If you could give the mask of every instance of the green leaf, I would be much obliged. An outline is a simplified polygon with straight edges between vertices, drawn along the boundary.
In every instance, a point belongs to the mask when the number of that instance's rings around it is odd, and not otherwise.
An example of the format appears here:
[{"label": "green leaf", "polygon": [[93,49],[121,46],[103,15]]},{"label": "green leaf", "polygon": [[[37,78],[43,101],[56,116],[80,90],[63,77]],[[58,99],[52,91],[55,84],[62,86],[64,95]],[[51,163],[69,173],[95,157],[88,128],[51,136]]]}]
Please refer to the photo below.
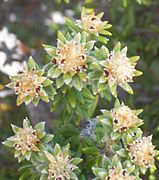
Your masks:
[{"label": "green leaf", "polygon": [[73,21],[68,18],[65,18],[67,26],[68,26],[68,28],[74,32],[79,32],[79,28],[77,27]]},{"label": "green leaf", "polygon": [[113,34],[111,33],[110,32],[105,30],[101,30],[100,33],[101,34],[105,35],[110,36]]},{"label": "green leaf", "polygon": [[70,84],[71,80],[72,82],[72,77],[70,73],[66,73],[65,75],[64,73],[63,79],[66,85]]},{"label": "green leaf", "polygon": [[117,89],[117,85],[115,84],[111,87],[110,88],[111,92],[114,97],[117,98],[117,91],[116,93]]},{"label": "green leaf", "polygon": [[131,87],[128,83],[124,83],[126,84],[122,84],[121,87],[130,94],[133,94],[133,91]]},{"label": "green leaf", "polygon": [[14,133],[17,133],[19,129],[20,128],[12,124],[11,125],[12,129]]},{"label": "green leaf", "polygon": [[102,166],[105,170],[106,169],[110,166],[110,162],[109,158],[104,155],[102,159]]},{"label": "green leaf", "polygon": [[118,98],[116,98],[115,101],[115,105],[113,106],[118,107],[120,106],[120,102]]},{"label": "green leaf", "polygon": [[61,148],[59,144],[56,144],[54,148],[54,156],[56,156],[61,150]]},{"label": "green leaf", "polygon": [[24,97],[20,95],[18,95],[16,102],[17,106],[20,106],[24,101]]},{"label": "green leaf", "polygon": [[97,36],[95,37],[96,41],[98,41],[104,44],[107,44],[108,40],[106,37],[101,36]]},{"label": "green leaf", "polygon": [[48,71],[47,75],[49,76],[47,77],[52,77],[55,70],[55,67],[53,65]]},{"label": "green leaf", "polygon": [[34,128],[37,130],[42,131],[46,130],[45,129],[45,122],[41,122],[37,124],[37,126],[36,124]]},{"label": "green leaf", "polygon": [[86,147],[88,148],[83,148],[82,150],[84,154],[94,155],[98,155],[99,153],[99,149],[96,147]]},{"label": "green leaf", "polygon": [[39,98],[34,99],[36,98],[34,98],[32,101],[35,107],[36,106],[37,106],[39,102]]},{"label": "green leaf", "polygon": [[57,67],[53,73],[52,78],[56,78],[60,76],[61,72],[61,70]]},{"label": "green leaf", "polygon": [[82,162],[83,160],[80,158],[74,158],[69,162],[72,164],[76,165]]},{"label": "green leaf", "polygon": [[85,47],[89,52],[92,48],[93,49],[95,42],[96,41],[90,41],[88,42],[87,42]]},{"label": "green leaf", "polygon": [[43,44],[43,46],[45,50],[49,55],[54,56],[56,55],[56,48],[54,46]]},{"label": "green leaf", "polygon": [[117,155],[115,155],[112,159],[112,165],[117,166],[119,162],[119,159]]},{"label": "green leaf", "polygon": [[45,87],[50,85],[54,82],[49,79],[46,79],[43,83],[44,88]]},{"label": "green leaf", "polygon": [[30,56],[28,60],[27,65],[29,70],[36,69],[37,65],[31,56]]},{"label": "green leaf", "polygon": [[79,33],[77,33],[74,38],[74,40],[78,43],[80,43],[81,39],[81,34]]},{"label": "green leaf", "polygon": [[118,132],[111,132],[111,139],[114,140],[118,139],[119,138],[121,134]]},{"label": "green leaf", "polygon": [[110,119],[112,119],[112,117],[110,111],[106,110],[107,109],[102,109],[101,111],[104,115]]},{"label": "green leaf", "polygon": [[130,62],[134,63],[138,61],[140,57],[141,56],[134,56],[129,58]]},{"label": "green leaf", "polygon": [[136,76],[140,76],[144,73],[143,72],[136,70],[135,69],[134,75]]},{"label": "green leaf", "polygon": [[121,43],[119,41],[115,46],[113,50],[115,52],[119,52],[121,49]]},{"label": "green leaf", "polygon": [[26,117],[23,121],[23,128],[27,128],[31,126],[29,119]]},{"label": "green leaf", "polygon": [[127,153],[125,149],[123,148],[118,151],[115,152],[121,157],[127,157]]},{"label": "green leaf", "polygon": [[48,96],[40,96],[41,99],[45,102],[49,102],[49,100]]},{"label": "green leaf", "polygon": [[54,135],[50,134],[46,134],[41,140],[43,142],[47,143],[51,141],[53,139]]},{"label": "green leaf", "polygon": [[66,43],[67,41],[63,33],[59,31],[58,32],[58,40],[63,41],[61,42]]},{"label": "green leaf", "polygon": [[81,80],[76,76],[73,78],[73,84],[75,88],[79,91],[81,91],[83,87]]},{"label": "green leaf", "polygon": [[146,167],[140,167],[140,170],[142,174],[145,174],[147,169]]},{"label": "green leaf", "polygon": [[64,83],[63,76],[61,76],[57,78],[56,81],[56,87],[58,88],[62,87]]},{"label": "green leaf", "polygon": [[78,180],[78,179],[75,173],[73,172],[70,173],[70,178],[73,180]]},{"label": "green leaf", "polygon": [[2,144],[9,147],[13,147],[14,146],[14,142],[11,140],[7,139],[6,141],[2,142]]},{"label": "green leaf", "polygon": [[72,107],[73,108],[75,108],[76,104],[76,98],[75,98],[73,93],[70,92],[68,96],[68,100]]},{"label": "green leaf", "polygon": [[97,17],[101,19],[104,15],[104,12],[100,12],[100,13],[96,15]]},{"label": "green leaf", "polygon": [[31,104],[29,103],[33,100],[32,99],[30,96],[26,96],[25,99],[26,100],[24,100],[26,105]]},{"label": "green leaf", "polygon": [[25,157],[28,161],[30,160],[31,156],[31,151],[27,151],[29,152],[26,152]]}]

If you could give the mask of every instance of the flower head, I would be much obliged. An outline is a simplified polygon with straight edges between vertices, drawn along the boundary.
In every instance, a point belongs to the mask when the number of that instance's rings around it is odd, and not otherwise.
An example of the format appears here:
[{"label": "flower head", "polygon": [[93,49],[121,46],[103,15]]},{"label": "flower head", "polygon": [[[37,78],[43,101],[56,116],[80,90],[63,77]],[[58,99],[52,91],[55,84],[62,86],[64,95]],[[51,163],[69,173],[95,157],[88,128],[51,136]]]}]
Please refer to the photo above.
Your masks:
[{"label": "flower head", "polygon": [[30,160],[30,159],[32,152],[38,152],[40,151],[39,146],[42,142],[43,141],[42,139],[46,134],[44,131],[44,127],[45,123],[40,123],[38,124],[33,128],[30,124],[29,120],[27,118],[23,120],[23,128],[18,127],[14,125],[12,125],[12,128],[15,134],[15,135],[8,138],[3,144],[7,146],[14,147],[15,151],[15,157],[17,157],[19,161],[21,161],[25,159]]},{"label": "flower head", "polygon": [[93,172],[96,176],[97,177],[100,179],[107,180],[136,180],[136,176],[132,175],[131,175],[134,170],[135,166],[127,166],[125,169],[122,165],[118,157],[116,155],[110,160],[108,157],[104,156],[103,157],[102,162],[102,166],[101,168],[95,167],[92,168]]},{"label": "flower head", "polygon": [[111,115],[113,119],[112,118],[113,122],[113,130],[116,131],[123,132],[130,128],[141,125],[142,123],[143,125],[143,120],[138,118],[138,111],[136,110],[132,110],[127,106],[126,106],[123,104],[119,105],[121,106],[116,107],[111,110]]},{"label": "flower head", "polygon": [[[17,94],[18,96],[17,101],[17,105],[21,105],[24,101],[27,105],[28,104],[33,100],[37,100],[41,97],[44,100],[48,102],[48,96],[43,87],[49,85],[53,82],[43,76],[43,70],[40,70],[36,69],[36,64],[35,66],[33,59],[30,57],[28,64],[23,71],[18,72],[16,76],[12,76],[10,77],[12,81],[11,83],[7,85],[9,87],[14,89],[16,95]],[[32,67],[33,68],[29,68],[29,64],[34,64]]]},{"label": "flower head", "polygon": [[104,13],[101,13],[97,15],[96,16],[94,10],[93,12],[88,9],[83,8],[82,11],[81,16],[81,20],[77,20],[76,22],[77,26],[78,26],[82,29],[92,34],[97,34],[95,35],[101,34],[110,35],[112,34],[104,29],[107,29],[111,27],[111,25],[107,23],[109,22],[107,21],[102,21],[101,18],[103,17]]},{"label": "flower head", "polygon": [[80,33],[76,34],[73,38],[70,34],[65,35],[60,32],[58,32],[58,39],[57,46],[56,48],[51,46],[45,45],[44,46],[44,47],[48,54],[52,57],[51,62],[51,64],[48,71],[48,76],[54,78],[56,78],[56,84],[57,88],[59,88],[65,84],[70,86],[74,86],[76,89],[80,90],[84,87],[88,80],[87,73],[89,70],[89,64],[93,61],[93,57],[90,56],[90,50],[93,48],[95,41],[90,41],[86,42],[86,38],[87,34],[83,32],[84,33]]},{"label": "flower head", "polygon": [[61,42],[58,42],[57,46],[57,50],[56,51],[58,55],[57,58],[54,59],[58,65],[58,66],[64,74],[69,72],[72,73],[76,73],[85,69],[86,67],[87,55],[87,51],[84,44],[80,44],[80,43],[74,40],[70,41],[66,42],[67,43],[62,45],[64,46],[61,46]]},{"label": "flower head", "polygon": [[127,57],[127,47],[126,47],[121,50],[120,49],[120,43],[119,43],[115,46],[114,50],[107,55],[107,59],[101,62],[101,63],[104,68],[102,78],[101,76],[102,83],[106,81],[108,81],[109,88],[110,88],[113,95],[116,96],[116,89],[117,85],[121,86],[124,89],[131,94],[134,92],[132,90],[128,83],[131,82],[133,82],[133,77],[135,76],[139,76],[143,73],[135,69],[136,63],[136,61],[140,58],[137,56],[130,58]]},{"label": "flower head", "polygon": [[77,164],[81,162],[81,160],[80,158],[76,158],[72,159],[69,155],[68,153],[69,147],[69,145],[62,149],[61,148],[57,143],[54,148],[54,153],[52,154],[48,153],[50,152],[45,151],[45,155],[48,160],[48,166],[47,170],[48,178],[50,180],[59,180],[72,179],[73,175],[75,178],[76,176],[73,172],[74,170],[78,168],[75,164]]},{"label": "flower head", "polygon": [[151,140],[152,140],[152,136],[147,136],[149,137],[143,137],[134,141],[134,142],[128,145],[127,150],[129,151],[129,155],[132,162],[142,168],[146,168],[151,164],[153,164],[154,160],[155,152],[154,150],[155,146],[153,146]]}]

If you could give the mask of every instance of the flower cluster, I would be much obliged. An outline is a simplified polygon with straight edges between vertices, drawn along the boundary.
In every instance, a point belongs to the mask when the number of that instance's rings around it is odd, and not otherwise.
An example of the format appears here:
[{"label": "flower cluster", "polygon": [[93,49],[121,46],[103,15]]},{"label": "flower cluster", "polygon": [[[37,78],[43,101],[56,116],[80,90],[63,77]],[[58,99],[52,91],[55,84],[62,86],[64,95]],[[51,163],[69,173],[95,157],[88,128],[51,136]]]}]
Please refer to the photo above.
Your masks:
[{"label": "flower cluster", "polygon": [[126,106],[123,104],[119,106],[112,109],[111,112],[110,111],[113,121],[113,131],[125,132],[127,129],[138,126],[142,124],[143,124],[143,120],[139,119],[138,116],[137,117],[139,111],[135,110],[131,110],[128,106]]},{"label": "flower cluster", "polygon": [[93,172],[96,176],[97,177],[99,177],[96,179],[111,180],[132,180],[141,179],[139,178],[138,177],[133,175],[132,172],[134,170],[134,166],[130,166],[123,168],[121,163],[118,157],[116,156],[113,157],[111,162],[105,155],[102,160],[102,166],[101,168],[95,167],[92,168]]},{"label": "flower cluster", "polygon": [[63,86],[65,84],[70,86],[71,87],[73,86],[80,91],[85,85],[88,81],[87,72],[89,68],[89,64],[93,61],[93,57],[90,56],[90,50],[93,48],[95,41],[89,41],[87,42],[86,38],[87,36],[85,32],[76,34],[73,38],[69,33],[66,37],[65,35],[60,32],[58,32],[58,39],[57,48],[48,45],[44,45],[44,47],[47,52],[51,57],[51,63],[49,66],[48,72],[48,76],[52,78],[56,78],[56,87],[59,88]]},{"label": "flower cluster", "polygon": [[109,123],[110,127],[112,130],[112,132],[116,132],[123,133],[127,131],[127,130],[132,128],[137,127],[143,124],[143,120],[139,118],[138,119],[138,115],[143,111],[141,109],[137,110],[132,110],[122,102],[121,105],[119,101],[118,100],[114,108],[109,111],[105,110],[101,110],[103,114],[104,115],[98,116],[99,121],[104,125],[108,123]]},{"label": "flower cluster", "polygon": [[154,158],[155,154],[154,147],[156,146],[153,146],[151,140],[152,140],[152,136],[147,136],[149,137],[143,137],[134,141],[132,142],[134,143],[128,144],[127,149],[129,151],[129,155],[132,162],[142,168],[142,167],[145,168],[149,167],[150,165],[154,163]]},{"label": "flower cluster", "polygon": [[121,86],[124,89],[131,94],[134,92],[132,90],[128,83],[131,82],[133,82],[133,77],[135,76],[139,76],[143,73],[135,69],[136,63],[136,61],[140,58],[137,56],[129,58],[127,56],[127,47],[126,47],[121,50],[121,46],[119,42],[111,52],[107,54],[107,58],[103,61],[101,61],[101,65],[103,66],[103,74],[100,79],[100,83],[105,83],[107,80],[110,89],[113,95],[116,97],[116,91],[117,85]]},{"label": "flower cluster", "polygon": [[15,93],[16,94],[18,95],[17,102],[18,107],[20,105],[24,102],[27,104],[29,104],[32,100],[36,106],[40,98],[48,103],[49,100],[48,95],[44,89],[44,87],[48,86],[52,84],[52,81],[48,79],[49,78],[43,76],[43,70],[37,69],[37,67],[35,63],[32,58],[31,56],[28,61],[28,64],[23,71],[18,72],[17,75],[13,76],[12,76],[9,78],[13,81],[11,83],[6,86],[14,89]]},{"label": "flower cluster", "polygon": [[61,42],[59,41],[58,40],[56,53],[58,54],[57,58],[55,58],[53,59],[53,63],[57,64],[58,66],[64,74],[69,72],[72,73],[77,73],[79,71],[83,71],[86,67],[87,53],[85,47],[85,45],[81,44],[73,39],[73,40],[66,42],[66,44],[61,45]]},{"label": "flower cluster", "polygon": [[107,21],[102,21],[101,18],[103,17],[104,13],[101,13],[97,15],[95,15],[95,12],[88,9],[83,8],[82,11],[81,16],[81,20],[77,20],[76,22],[77,26],[89,33],[92,34],[98,35],[101,34],[107,35],[111,35],[111,33],[104,29],[107,29],[111,27],[111,25],[107,23],[109,22]]},{"label": "flower cluster", "polygon": [[[3,144],[10,147],[14,147],[15,151],[15,157],[19,159],[18,160],[19,162],[25,159],[30,160],[33,151],[34,152],[39,152],[40,150],[40,144],[44,143],[43,142],[44,137],[49,136],[47,135],[46,135],[44,127],[45,123],[44,122],[42,123],[37,124],[34,128],[30,125],[30,122],[26,117],[23,121],[23,128],[18,127],[14,125],[12,125],[12,128],[15,134],[15,135],[8,138]],[[50,137],[53,137],[51,134]]]},{"label": "flower cluster", "polygon": [[78,168],[76,165],[81,162],[82,159],[78,158],[72,158],[70,157],[68,152],[69,150],[69,145],[68,145],[62,149],[61,148],[57,143],[54,148],[54,150],[53,154],[50,153],[46,151],[44,152],[48,162],[48,166],[47,170],[42,170],[43,174],[45,174],[47,175],[49,180],[57,180],[74,179],[78,179],[73,171]]}]

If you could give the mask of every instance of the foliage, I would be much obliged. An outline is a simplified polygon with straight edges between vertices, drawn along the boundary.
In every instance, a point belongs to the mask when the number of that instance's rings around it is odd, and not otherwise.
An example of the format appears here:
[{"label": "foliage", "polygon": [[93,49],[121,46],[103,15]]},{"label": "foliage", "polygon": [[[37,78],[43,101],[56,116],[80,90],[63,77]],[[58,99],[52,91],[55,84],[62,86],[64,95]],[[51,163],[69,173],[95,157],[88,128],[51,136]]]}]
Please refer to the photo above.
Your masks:
[{"label": "foliage", "polygon": [[[50,45],[44,45],[47,55],[46,57],[48,62],[41,70],[30,56],[27,65],[27,70],[19,74],[15,77],[9,77],[13,81],[8,86],[14,89],[18,96],[23,95],[21,102],[17,101],[17,106],[24,102],[28,105],[31,101],[37,106],[40,98],[47,102],[50,98],[51,104],[51,110],[53,111],[61,109],[61,119],[57,130],[54,134],[54,138],[52,139],[53,135],[47,135],[44,130],[44,123],[39,123],[33,128],[26,118],[23,122],[23,128],[12,125],[15,136],[8,138],[3,144],[13,148],[15,153],[15,157],[18,157],[19,162],[25,160],[25,165],[20,168],[21,174],[21,179],[26,179],[31,177],[31,179],[82,179],[82,180],[90,178],[101,179],[114,179],[114,177],[125,179],[140,179],[140,175],[145,173],[148,168],[155,168],[154,157],[158,155],[158,151],[154,149],[151,140],[151,136],[145,137],[139,127],[143,124],[143,120],[137,116],[143,111],[139,110],[132,110],[118,100],[118,85],[131,94],[134,93],[128,83],[133,82],[133,77],[143,74],[134,68],[139,58],[138,56],[130,57],[127,56],[127,48],[121,48],[121,44],[117,43],[113,50],[109,51],[107,47],[108,37],[112,34],[107,30],[112,26],[108,22],[101,20],[103,13],[97,15],[92,11],[83,7],[80,20],[76,21],[66,18],[66,23],[70,31],[66,33],[58,32],[57,43],[57,47]],[[115,100],[115,106],[111,111],[101,109],[102,113],[95,117],[95,126],[92,130],[92,135],[88,136],[85,134],[81,135],[82,130],[79,126],[88,119],[91,122],[98,104],[100,103],[99,98],[110,100],[111,99]]]}]

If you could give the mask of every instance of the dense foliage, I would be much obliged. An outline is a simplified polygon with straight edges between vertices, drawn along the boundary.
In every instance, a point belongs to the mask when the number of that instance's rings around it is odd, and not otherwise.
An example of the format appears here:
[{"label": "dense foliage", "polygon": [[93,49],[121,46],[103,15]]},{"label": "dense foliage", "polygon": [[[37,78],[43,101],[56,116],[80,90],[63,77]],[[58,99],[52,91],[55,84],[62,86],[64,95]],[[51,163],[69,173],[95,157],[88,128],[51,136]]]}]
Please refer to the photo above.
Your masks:
[{"label": "dense foliage", "polygon": [[[145,173],[148,168],[155,169],[154,158],[158,153],[151,141],[153,136],[144,136],[140,126],[145,122],[137,116],[143,111],[141,110],[132,110],[118,99],[118,85],[132,95],[133,91],[129,84],[133,79],[134,76],[140,76],[142,73],[136,69],[136,63],[139,59],[139,56],[127,57],[127,47],[122,48],[119,41],[112,50],[108,50],[107,45],[108,38],[104,37],[112,34],[107,30],[112,26],[106,21],[101,21],[104,13],[100,13],[96,15],[94,11],[90,9],[83,8],[81,14],[81,19],[76,21],[66,18],[66,24],[69,30],[68,32],[58,32],[57,43],[57,47],[50,45],[43,45],[48,55],[46,57],[48,62],[41,70],[31,56],[23,70],[10,77],[12,82],[6,86],[13,89],[18,96],[17,101],[18,106],[24,102],[27,105],[32,102],[36,107],[40,99],[50,103],[52,111],[60,110],[60,121],[57,127],[58,130],[54,132],[54,136],[46,133],[44,127],[45,123],[42,122],[33,127],[27,118],[23,120],[23,128],[11,125],[15,135],[8,138],[3,144],[13,148],[15,158],[18,158],[18,162],[25,161],[24,165],[21,166],[21,179],[31,178],[32,179],[53,179],[57,180],[61,179],[113,179],[140,179],[140,175]],[[94,115],[100,98],[104,98],[109,101],[112,99],[115,103],[114,107],[110,110],[102,109],[100,114],[95,118]],[[85,127],[85,131],[81,126],[87,120],[94,123],[93,127],[89,126]]]},{"label": "dense foliage", "polygon": [[[105,34],[110,36],[110,31],[113,36],[109,38],[109,42],[105,44],[108,41],[107,36],[103,38],[92,35],[90,40],[87,36],[87,41],[96,41],[92,49],[87,51],[83,51],[82,54],[89,56],[80,62],[76,68],[80,67],[80,73],[85,75],[78,77],[82,83],[74,83],[76,78],[72,74],[64,82],[64,73],[61,59],[49,54],[49,48],[55,48],[52,46],[44,45],[48,55],[45,57],[38,52],[42,42],[52,44],[52,40],[56,40],[55,33],[49,34],[43,22],[32,18],[31,13],[35,10],[34,3],[16,1],[18,18],[19,21],[21,8],[27,6],[25,12],[31,15],[27,17],[34,21],[31,22],[27,21],[23,23],[18,22],[10,24],[7,22],[7,18],[2,18],[5,23],[9,28],[11,32],[15,32],[26,44],[36,49],[40,56],[35,55],[35,59],[38,63],[42,59],[44,64],[48,64],[52,59],[55,64],[51,64],[55,67],[60,67],[62,72],[57,78],[48,74],[48,70],[50,69],[50,65],[40,68],[36,65],[36,71],[41,71],[40,75],[51,79],[45,88],[42,82],[36,82],[40,88],[45,91],[46,96],[37,98],[33,98],[33,93],[37,97],[40,90],[39,87],[25,99],[27,105],[33,100],[35,106],[38,102],[38,98],[47,101],[50,99],[51,110],[58,113],[52,116],[52,120],[48,124],[48,119],[42,118],[47,121],[46,125],[51,124],[54,128],[54,132],[49,130],[49,133],[54,133],[54,139],[50,140],[51,148],[47,146],[48,142],[44,143],[48,148],[50,153],[58,142],[63,149],[70,142],[70,147],[69,154],[73,157],[80,157],[84,160],[78,165],[82,172],[75,168],[74,170],[79,178],[82,173],[87,177],[92,178],[92,165],[94,174],[98,175],[98,169],[105,177],[108,173],[112,175],[116,172],[116,168],[118,169],[119,177],[123,178],[123,173],[125,178],[134,178],[132,172],[136,165],[130,168],[128,162],[124,163],[124,160],[128,157],[132,157],[132,151],[136,151],[136,158],[132,161],[134,165],[140,156],[140,160],[145,160],[141,153],[137,151],[135,147],[126,148],[127,140],[123,138],[122,142],[115,140],[119,147],[114,147],[108,137],[111,136],[110,131],[117,132],[123,128],[127,132],[135,126],[140,127],[144,118],[144,123],[141,127],[146,138],[141,138],[142,142],[136,141],[143,149],[147,149],[147,144],[150,150],[154,148],[151,143],[151,138],[150,134],[154,134],[152,140],[154,145],[159,146],[158,135],[158,85],[158,36],[158,13],[159,3],[157,0],[151,1],[138,1],[140,5],[135,0],[129,1],[105,1],[85,0],[84,7],[95,8],[97,12],[105,11],[104,19],[109,19],[113,27]],[[114,97],[113,99],[107,82],[111,80],[104,81],[101,71],[106,69],[103,63],[96,63],[91,67],[92,62],[96,59],[104,61],[113,49],[117,41],[122,41],[121,51],[126,46],[128,46],[127,56],[130,57],[138,54],[141,58],[136,69],[141,69],[144,73],[140,78],[136,78],[132,85],[135,95],[131,97],[118,87],[118,96],[121,102],[116,102],[113,108]],[[0,173],[3,179],[17,179],[21,174],[21,179],[26,179],[28,175],[33,174],[34,166],[23,161],[18,165],[12,154],[15,148],[10,149],[3,146],[0,153],[2,161]],[[26,115],[25,106],[19,106],[19,111],[14,105],[15,97],[7,97],[0,103],[1,132],[1,139],[4,141],[6,137],[14,134],[10,131],[9,124],[11,123],[20,125],[22,120]],[[81,2],[75,3],[72,1],[67,5],[63,3],[59,5],[53,1],[53,6],[49,5],[47,11],[51,12],[56,6],[55,10],[63,11],[63,15],[67,15],[64,9],[74,9],[74,17],[79,17]],[[55,32],[60,29],[68,41],[73,39],[80,30],[82,38],[84,35],[81,31],[81,23],[79,22],[78,30],[73,29],[74,33],[70,32],[71,38],[66,37],[68,30],[66,26],[62,24],[57,25],[56,23],[49,24],[49,28]],[[124,109],[132,114],[132,118],[126,125],[121,119],[116,125],[112,114],[119,107],[124,110]],[[139,176],[145,179],[154,179],[159,176],[153,165],[145,176]],[[103,155],[110,157],[114,156],[114,152],[119,150],[115,148],[122,148],[121,152],[125,157],[120,158],[121,154],[111,160],[105,158],[101,161]],[[144,108],[144,112],[140,115],[141,119],[133,115],[137,111],[129,109],[127,104],[133,109]],[[106,115],[99,112],[102,108],[111,109]],[[47,169],[49,161],[43,155],[42,157]],[[62,87],[67,85],[73,88],[69,91]],[[37,172],[42,171],[44,166],[39,165]],[[109,126],[106,136],[102,130]],[[86,67],[81,67],[86,60],[88,64]],[[11,80],[13,84],[19,80],[14,78]],[[19,169],[16,173],[15,169],[25,164],[25,166]],[[121,161],[117,167],[114,162]],[[2,84],[6,84],[7,79],[4,79]],[[100,70],[93,74],[95,68]],[[141,137],[141,131],[137,132],[139,137]],[[34,118],[29,119],[35,124]],[[14,12],[16,6],[10,9]],[[5,4],[12,4],[12,0]],[[11,54],[7,54],[8,61]],[[12,117],[6,112],[6,110],[10,112]],[[108,165],[115,168],[108,169]],[[123,149],[124,146],[126,150],[126,155]],[[79,94],[78,88],[82,88]],[[108,119],[108,125],[104,120]],[[26,70],[24,70],[23,75],[26,74]],[[15,88],[20,90],[21,86]],[[38,150],[43,151],[40,146]],[[70,23],[69,18],[66,24]],[[106,53],[101,55],[101,51]],[[16,92],[19,97],[20,92]],[[39,142],[44,142],[41,138]],[[144,171],[144,167],[139,169]],[[109,74],[106,70],[105,75]],[[132,92],[129,86],[129,92]],[[97,118],[91,119],[97,115]],[[110,145],[113,151],[109,149]],[[90,57],[94,58],[89,61]],[[41,175],[38,173],[37,178]],[[88,89],[84,89],[87,85]],[[27,88],[22,89],[27,91]],[[99,165],[99,170],[96,166]],[[30,82],[28,77],[28,84]],[[89,121],[82,121],[87,119]],[[98,161],[96,165],[95,160]]]}]

